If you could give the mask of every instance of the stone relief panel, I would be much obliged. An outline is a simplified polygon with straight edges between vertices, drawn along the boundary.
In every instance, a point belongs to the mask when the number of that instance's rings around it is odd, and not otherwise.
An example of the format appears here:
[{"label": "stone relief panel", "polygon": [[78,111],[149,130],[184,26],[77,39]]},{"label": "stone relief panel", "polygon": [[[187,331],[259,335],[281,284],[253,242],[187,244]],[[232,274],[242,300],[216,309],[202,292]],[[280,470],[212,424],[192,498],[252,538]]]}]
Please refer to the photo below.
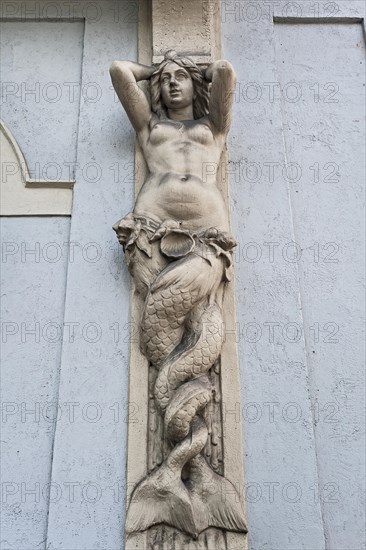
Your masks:
[{"label": "stone relief panel", "polygon": [[[149,172],[135,203],[134,211],[115,224],[114,229],[125,252],[128,267],[144,303],[140,327],[140,347],[149,362],[149,410],[147,458],[148,474],[134,488],[127,513],[126,530],[131,533],[149,530],[149,548],[166,541],[171,549],[197,538],[207,547],[226,548],[224,531],[246,532],[243,507],[233,482],[224,476],[220,383],[220,355],[223,343],[222,305],[225,288],[231,279],[232,253],[236,243],[230,233],[227,209],[217,183],[217,170],[230,126],[232,101],[236,80],[233,68],[227,60],[216,61],[202,71],[191,59],[169,50],[159,66],[147,66],[127,61],[117,61],[112,64],[111,75],[116,92],[136,132]],[[150,80],[150,102],[136,82]],[[216,169],[203,172],[208,163]]]}]

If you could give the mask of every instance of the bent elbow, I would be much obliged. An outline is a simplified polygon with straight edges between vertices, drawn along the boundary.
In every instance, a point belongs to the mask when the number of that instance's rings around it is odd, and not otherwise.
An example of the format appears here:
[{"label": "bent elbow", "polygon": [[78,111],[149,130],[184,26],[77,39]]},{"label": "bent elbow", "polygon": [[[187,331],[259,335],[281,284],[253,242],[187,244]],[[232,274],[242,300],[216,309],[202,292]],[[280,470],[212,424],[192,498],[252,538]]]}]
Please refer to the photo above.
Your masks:
[{"label": "bent elbow", "polygon": [[218,62],[217,60],[217,65],[216,67],[218,71],[228,73],[233,73],[234,75],[234,69],[232,65],[229,61],[225,60],[219,60]]},{"label": "bent elbow", "polygon": [[113,76],[117,74],[120,71],[121,67],[121,63],[122,62],[114,60],[116,61],[113,61],[110,67],[109,71],[111,76]]},{"label": "bent elbow", "polygon": [[119,74],[128,68],[130,62],[126,61],[120,61],[116,60],[112,62],[112,63],[109,70],[111,77],[115,76]]},{"label": "bent elbow", "polygon": [[224,60],[220,60],[216,62],[214,72],[214,80],[215,78],[215,74],[218,81],[225,82],[227,86],[231,87],[235,86],[236,82],[236,75],[233,67],[229,61]]}]

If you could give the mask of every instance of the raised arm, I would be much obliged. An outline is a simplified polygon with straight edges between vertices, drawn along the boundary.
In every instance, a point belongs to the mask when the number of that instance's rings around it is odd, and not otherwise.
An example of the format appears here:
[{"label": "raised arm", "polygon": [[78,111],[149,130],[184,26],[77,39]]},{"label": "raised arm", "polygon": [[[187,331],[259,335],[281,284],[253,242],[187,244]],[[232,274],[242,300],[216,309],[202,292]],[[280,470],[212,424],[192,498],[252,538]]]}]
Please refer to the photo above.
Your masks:
[{"label": "raised arm", "polygon": [[155,70],[155,68],[128,61],[114,61],[111,66],[110,71],[112,82],[116,92],[137,134],[139,134],[145,129],[147,129],[151,116],[151,110],[147,99],[144,93],[137,84],[138,81],[149,79]]},{"label": "raised arm", "polygon": [[211,64],[206,71],[205,78],[212,83],[209,107],[209,118],[214,128],[220,133],[228,133],[231,123],[231,115],[232,107],[236,84],[236,76],[232,66],[227,60],[219,60]]}]

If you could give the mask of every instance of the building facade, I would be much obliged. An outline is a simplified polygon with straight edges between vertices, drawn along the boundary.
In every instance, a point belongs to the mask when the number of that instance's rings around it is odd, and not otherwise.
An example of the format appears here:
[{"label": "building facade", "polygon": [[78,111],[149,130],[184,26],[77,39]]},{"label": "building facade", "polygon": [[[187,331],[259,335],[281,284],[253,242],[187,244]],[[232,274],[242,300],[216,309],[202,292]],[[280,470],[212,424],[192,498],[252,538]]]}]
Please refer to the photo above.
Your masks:
[{"label": "building facade", "polygon": [[363,1],[294,2],[173,0],[28,1],[2,1],[2,220],[2,457],[2,550],[106,550],[129,549],[124,536],[128,432],[143,441],[146,413],[128,391],[131,349],[138,347],[138,324],[131,315],[130,282],[123,253],[110,227],[131,209],[143,166],[135,149],[135,136],[110,82],[109,67],[114,58],[156,62],[166,46],[194,55],[200,63],[210,62],[218,51],[235,66],[238,81],[234,100],[232,128],[227,141],[226,176],[233,234],[239,243],[234,254],[236,322],[226,337],[237,347],[241,380],[239,398],[225,403],[224,414],[233,425],[243,426],[244,482],[240,488],[245,503],[251,550],[361,550],[364,546],[364,376],[362,328],[365,101],[365,34]]}]

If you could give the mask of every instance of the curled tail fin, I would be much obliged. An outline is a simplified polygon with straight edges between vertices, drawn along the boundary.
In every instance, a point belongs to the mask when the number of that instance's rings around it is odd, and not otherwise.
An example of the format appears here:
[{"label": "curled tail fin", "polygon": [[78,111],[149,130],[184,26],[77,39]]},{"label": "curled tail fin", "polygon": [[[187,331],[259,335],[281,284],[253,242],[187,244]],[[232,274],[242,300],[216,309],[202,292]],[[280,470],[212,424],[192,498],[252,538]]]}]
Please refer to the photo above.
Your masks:
[{"label": "curled tail fin", "polygon": [[244,517],[244,512],[238,491],[232,483],[225,477],[217,474],[211,469],[203,457],[200,455],[194,458],[190,463],[191,497],[196,509],[204,507],[207,520],[208,526],[233,531],[247,533],[247,529]]},{"label": "curled tail fin", "polygon": [[163,464],[139,483],[132,495],[127,515],[126,530],[129,533],[146,530],[154,524],[164,523],[177,528],[196,538],[202,529],[197,520],[189,491],[181,479],[182,470],[187,460],[192,458],[200,452],[205,444],[208,434],[206,424],[196,416],[192,426],[192,433],[176,446]]},{"label": "curled tail fin", "polygon": [[[242,505],[237,491],[232,483],[224,477],[213,472],[203,457],[199,454],[203,447],[207,438],[207,428],[205,424],[199,417],[195,417],[192,423],[192,433],[176,446],[162,466],[140,482],[133,493],[127,514],[126,529],[129,533],[145,530],[154,525],[162,523],[175,527],[195,538],[203,531],[209,527],[213,527],[240,532],[247,532]],[[181,480],[182,469],[189,459],[189,476],[185,483]]]}]

